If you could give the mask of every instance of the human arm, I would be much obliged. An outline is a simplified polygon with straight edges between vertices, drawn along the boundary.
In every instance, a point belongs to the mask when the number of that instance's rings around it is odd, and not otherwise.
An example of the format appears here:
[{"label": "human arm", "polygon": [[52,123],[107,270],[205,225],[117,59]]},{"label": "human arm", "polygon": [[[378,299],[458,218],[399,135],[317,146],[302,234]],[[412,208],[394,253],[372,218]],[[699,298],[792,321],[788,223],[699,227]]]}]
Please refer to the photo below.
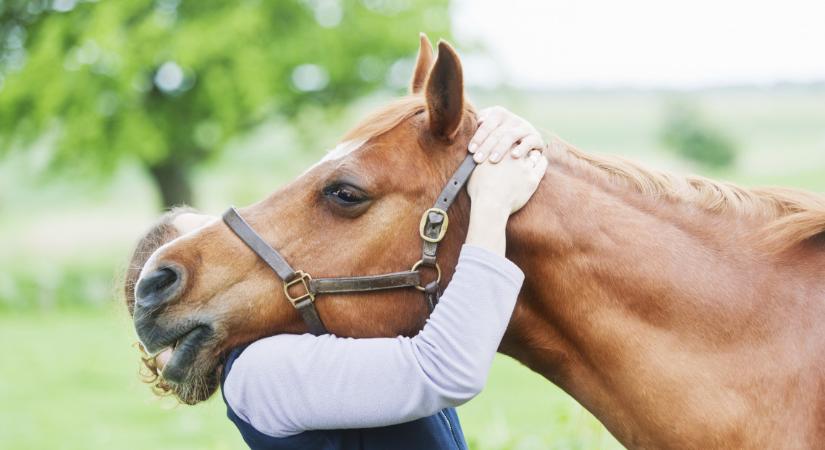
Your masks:
[{"label": "human arm", "polygon": [[509,152],[513,160],[526,156],[533,168],[524,172],[525,178],[520,185],[532,194],[546,170],[547,161],[541,154],[544,144],[540,135],[529,122],[501,107],[496,106],[481,110],[479,114],[479,128],[470,141],[468,151],[474,154],[474,159],[478,164],[466,188],[472,200],[471,216],[466,243],[483,246],[503,256],[507,244],[504,231],[509,216],[525,205],[531,195],[515,195],[507,189],[495,189],[495,186],[507,186],[513,183],[512,174],[507,170],[497,170],[496,166],[501,160],[509,161],[503,157]]},{"label": "human arm", "polygon": [[374,427],[404,422],[431,415],[441,409],[464,403],[477,394],[485,384],[490,365],[510,317],[523,277],[519,269],[504,258],[506,221],[509,215],[525,203],[535,189],[546,165],[538,160],[513,160],[495,166],[485,163],[477,168],[468,186],[472,204],[467,243],[462,250],[456,271],[438,306],[421,332],[413,338],[349,339],[332,336],[282,335],[263,339],[252,344],[236,360],[224,384],[224,395],[228,404],[237,415],[258,430],[271,436],[282,437],[313,429]]},{"label": "human arm", "polygon": [[462,250],[454,276],[424,328],[414,338],[343,339],[330,335],[280,335],[253,342],[236,360],[224,383],[224,395],[228,404],[238,416],[262,433],[277,437],[290,436],[307,430],[374,427],[406,422],[431,415],[444,408],[462,404],[477,394],[485,384],[489,368],[512,311],[523,277],[517,267],[502,257],[482,248],[467,245]]}]

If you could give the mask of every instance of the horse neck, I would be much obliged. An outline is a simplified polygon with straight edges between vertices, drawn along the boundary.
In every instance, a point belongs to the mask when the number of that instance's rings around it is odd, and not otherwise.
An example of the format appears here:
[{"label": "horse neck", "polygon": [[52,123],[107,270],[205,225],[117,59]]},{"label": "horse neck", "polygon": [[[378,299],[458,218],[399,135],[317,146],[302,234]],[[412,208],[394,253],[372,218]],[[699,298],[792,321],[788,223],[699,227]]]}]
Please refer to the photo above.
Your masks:
[{"label": "horse neck", "polygon": [[659,200],[609,182],[598,169],[578,167],[567,156],[550,155],[551,163],[542,185],[524,211],[513,217],[508,230],[508,256],[524,270],[527,279],[500,351],[509,354],[563,388],[597,416],[615,436],[629,446],[678,447],[681,441],[695,448],[698,436],[715,446],[739,442],[739,427],[752,413],[797,400],[787,390],[788,376],[797,375],[817,358],[825,338],[809,315],[821,315],[823,285],[801,275],[802,262],[779,265],[774,257],[758,253],[748,241],[749,232],[761,224],[761,220],[727,216],[673,200]]}]

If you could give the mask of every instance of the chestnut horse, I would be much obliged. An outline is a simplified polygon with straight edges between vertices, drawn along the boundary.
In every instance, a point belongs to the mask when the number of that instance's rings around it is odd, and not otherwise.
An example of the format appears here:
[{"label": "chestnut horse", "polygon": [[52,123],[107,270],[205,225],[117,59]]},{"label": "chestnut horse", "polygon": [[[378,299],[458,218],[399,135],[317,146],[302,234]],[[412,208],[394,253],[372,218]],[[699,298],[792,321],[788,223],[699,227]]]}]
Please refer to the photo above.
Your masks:
[{"label": "chestnut horse", "polygon": [[[636,448],[811,448],[825,444],[825,328],[825,218],[825,197],[788,189],[746,189],[697,177],[686,178],[647,170],[626,161],[587,155],[556,139],[544,152],[551,164],[534,198],[508,223],[508,257],[524,270],[527,278],[500,349],[563,388],[596,416],[626,446]],[[436,60],[424,35],[409,95],[378,111],[347,134],[338,147],[300,177],[263,200],[239,211],[254,229],[293,265],[320,277],[377,274],[408,269],[419,256],[418,219],[462,160],[477,125],[475,111],[464,99],[461,63],[449,45],[440,41]],[[164,375],[182,401],[195,403],[214,393],[222,356],[230,348],[276,333],[300,333],[307,330],[283,294],[281,280],[218,219],[159,248],[143,267],[142,277],[164,270],[170,275],[159,291],[138,300],[135,310],[136,331],[150,352],[177,345]],[[379,293],[328,295],[315,302],[326,327],[336,335],[357,337],[414,335],[426,321],[427,309],[417,290],[403,289]],[[469,199],[463,192],[449,211],[450,227],[439,254],[446,281],[451,276],[468,222]]]}]

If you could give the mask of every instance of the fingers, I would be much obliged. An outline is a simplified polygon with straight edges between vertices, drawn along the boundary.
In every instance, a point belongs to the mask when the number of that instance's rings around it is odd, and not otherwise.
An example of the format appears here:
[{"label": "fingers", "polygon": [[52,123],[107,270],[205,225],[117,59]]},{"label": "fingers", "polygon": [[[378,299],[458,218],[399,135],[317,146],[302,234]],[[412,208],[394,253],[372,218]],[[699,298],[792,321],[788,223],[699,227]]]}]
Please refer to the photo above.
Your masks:
[{"label": "fingers", "polygon": [[548,166],[548,161],[540,151],[535,150],[530,152],[529,151],[527,158],[525,158],[526,162],[530,166],[527,170],[525,177],[529,191],[529,194],[525,200],[525,203],[533,196],[545,174]]},{"label": "fingers", "polygon": [[474,205],[480,202],[489,203],[498,203],[503,208],[512,213],[518,210],[526,204],[536,191],[544,176],[549,164],[548,160],[539,150],[535,149],[525,152],[525,156],[521,158],[507,158],[498,164],[494,164],[490,159],[478,165],[470,179],[467,189]]},{"label": "fingers", "polygon": [[497,112],[496,107],[483,110],[479,115],[479,123],[481,124],[468,145],[468,151],[471,153],[475,153],[478,149],[495,129],[497,129],[506,116]]},{"label": "fingers", "polygon": [[543,141],[541,137],[534,134],[530,134],[521,139],[521,141],[511,150],[511,156],[514,158],[520,158],[527,154],[530,150],[543,147]]},{"label": "fingers", "polygon": [[543,147],[543,141],[539,133],[527,121],[499,106],[483,109],[479,114],[479,127],[468,145],[468,151],[474,154],[474,159],[478,164],[488,160],[493,163],[501,161],[505,154],[510,152],[513,157],[519,158],[527,154],[530,149]]},{"label": "fingers", "polygon": [[544,177],[544,175],[547,171],[547,167],[551,164],[546,158],[542,156],[538,163],[535,167],[535,171],[532,173],[535,178],[536,186],[537,188],[539,184]]},{"label": "fingers", "polygon": [[526,136],[530,131],[525,127],[511,126],[506,122],[492,132],[478,149],[475,154],[476,161],[479,162],[489,157],[491,162],[496,163],[500,161],[502,156],[508,152],[513,146],[517,142]]},{"label": "fingers", "polygon": [[543,156],[540,150],[534,149],[529,152],[527,156],[527,160],[531,163],[533,167],[535,167],[539,164],[542,159],[546,160]]},{"label": "fingers", "polygon": [[549,160],[545,157],[542,154],[542,157],[537,167],[538,171],[539,179],[543,178],[549,166]]}]

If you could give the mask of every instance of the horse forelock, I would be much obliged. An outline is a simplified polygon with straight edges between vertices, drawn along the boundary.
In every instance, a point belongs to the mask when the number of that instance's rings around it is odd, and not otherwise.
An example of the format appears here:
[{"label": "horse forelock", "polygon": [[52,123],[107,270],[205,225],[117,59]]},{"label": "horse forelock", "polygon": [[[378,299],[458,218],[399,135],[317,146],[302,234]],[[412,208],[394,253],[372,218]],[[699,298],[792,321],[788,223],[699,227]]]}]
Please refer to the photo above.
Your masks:
[{"label": "horse forelock", "polygon": [[753,234],[754,243],[770,252],[782,252],[811,239],[819,239],[825,236],[825,195],[797,189],[773,187],[761,188],[747,188],[726,182],[721,182],[698,176],[681,176],[661,171],[653,170],[619,157],[588,154],[554,136],[549,146],[551,156],[558,161],[591,169],[610,183],[626,186],[646,196],[693,204],[706,211],[717,214],[728,213],[741,216],[760,217],[765,219],[765,226]]}]

